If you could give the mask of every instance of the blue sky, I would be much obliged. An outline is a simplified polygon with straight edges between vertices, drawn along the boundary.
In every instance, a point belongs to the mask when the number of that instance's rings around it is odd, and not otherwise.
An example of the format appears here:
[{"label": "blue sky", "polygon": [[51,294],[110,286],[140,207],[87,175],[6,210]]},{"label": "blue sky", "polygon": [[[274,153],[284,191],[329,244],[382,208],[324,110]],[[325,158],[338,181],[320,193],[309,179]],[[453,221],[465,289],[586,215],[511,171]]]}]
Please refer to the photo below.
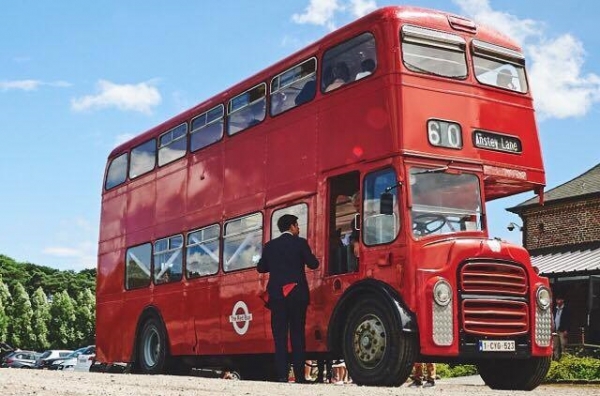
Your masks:
[{"label": "blue sky", "polygon": [[[158,124],[264,68],[361,15],[392,2],[363,0],[165,1],[154,0],[85,2],[60,0],[25,0],[4,3],[0,28],[0,133],[3,148],[0,157],[0,252],[15,259],[56,268],[77,270],[95,267],[102,179],[107,155],[119,143]],[[492,0],[412,0],[409,4],[452,12],[493,26],[518,40],[525,49],[536,108],[549,189],[570,180],[600,162],[597,131],[600,120],[600,41],[596,16],[600,8],[595,1],[533,0],[524,1]],[[491,234],[520,244],[521,233],[506,231],[507,223],[521,219],[503,210],[532,197],[530,193],[492,202],[488,207]]]}]

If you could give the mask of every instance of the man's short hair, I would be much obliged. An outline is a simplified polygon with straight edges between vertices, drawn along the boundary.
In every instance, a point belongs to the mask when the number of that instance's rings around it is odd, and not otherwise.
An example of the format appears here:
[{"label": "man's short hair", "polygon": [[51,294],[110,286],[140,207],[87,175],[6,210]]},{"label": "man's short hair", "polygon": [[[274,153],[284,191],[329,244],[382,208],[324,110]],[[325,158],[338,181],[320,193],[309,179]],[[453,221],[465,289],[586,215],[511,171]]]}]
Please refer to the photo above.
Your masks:
[{"label": "man's short hair", "polygon": [[278,219],[277,224],[279,231],[282,233],[289,230],[291,226],[297,223],[298,217],[290,214],[284,214]]}]

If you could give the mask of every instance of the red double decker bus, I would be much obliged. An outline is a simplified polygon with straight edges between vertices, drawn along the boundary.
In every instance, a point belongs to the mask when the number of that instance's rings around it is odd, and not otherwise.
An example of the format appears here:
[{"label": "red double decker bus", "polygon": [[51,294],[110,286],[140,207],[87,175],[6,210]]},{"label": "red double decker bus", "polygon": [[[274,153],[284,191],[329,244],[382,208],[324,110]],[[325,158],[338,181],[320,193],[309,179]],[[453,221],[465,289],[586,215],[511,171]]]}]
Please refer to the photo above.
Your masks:
[{"label": "red double decker bus", "polygon": [[[475,363],[486,384],[497,389],[534,389],[549,370],[551,351],[551,298],[547,280],[538,276],[525,249],[488,236],[485,202],[531,190],[541,195],[546,181],[523,53],[513,40],[467,19],[441,12],[409,7],[387,7],[371,13],[208,100],[115,148],[108,158],[103,191],[97,279],[97,359],[101,362],[127,362],[140,373],[180,372],[190,367],[223,367],[239,369],[245,378],[267,378],[274,348],[270,328],[270,315],[260,298],[269,276],[255,271],[263,243],[279,235],[275,223],[282,214],[294,213],[322,265],[307,272],[311,296],[306,329],[307,359],[344,359],[351,377],[357,384],[398,386],[407,379],[414,361]],[[360,235],[356,251],[348,239],[352,231]],[[350,197],[356,193],[361,202],[357,213]]]}]

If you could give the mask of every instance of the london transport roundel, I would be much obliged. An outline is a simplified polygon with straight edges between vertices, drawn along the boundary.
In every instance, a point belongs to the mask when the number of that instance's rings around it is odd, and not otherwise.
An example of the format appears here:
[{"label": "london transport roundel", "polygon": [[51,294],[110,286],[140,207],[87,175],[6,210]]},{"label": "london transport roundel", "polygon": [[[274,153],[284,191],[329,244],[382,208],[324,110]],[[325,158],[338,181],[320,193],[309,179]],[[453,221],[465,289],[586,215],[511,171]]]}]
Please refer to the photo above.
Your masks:
[{"label": "london transport roundel", "polygon": [[250,323],[252,319],[252,313],[249,313],[246,303],[242,301],[238,301],[233,307],[232,312],[229,318],[229,322],[232,323],[234,329],[236,333],[240,335],[244,335],[248,330]]}]

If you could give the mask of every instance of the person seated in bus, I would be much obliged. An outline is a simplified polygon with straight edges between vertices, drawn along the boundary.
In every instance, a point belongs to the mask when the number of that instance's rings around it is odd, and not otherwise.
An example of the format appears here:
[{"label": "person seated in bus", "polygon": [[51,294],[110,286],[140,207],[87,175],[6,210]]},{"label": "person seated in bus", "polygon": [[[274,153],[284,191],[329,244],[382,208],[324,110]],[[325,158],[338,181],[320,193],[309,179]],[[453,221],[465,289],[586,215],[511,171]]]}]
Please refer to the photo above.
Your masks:
[{"label": "person seated in bus", "polygon": [[514,77],[510,71],[506,69],[503,69],[498,72],[497,77],[496,85],[499,87],[508,89],[512,90],[516,90],[516,86],[512,82]]},{"label": "person seated in bus", "polygon": [[355,80],[358,80],[363,78],[371,74],[374,70],[376,66],[375,61],[370,58],[366,58],[368,59],[364,59],[361,63],[361,67],[362,71],[356,74]]},{"label": "person seated in bus", "polygon": [[329,84],[325,90],[325,92],[329,92],[338,88],[342,86],[348,82],[350,78],[350,72],[348,67],[345,62],[337,62],[334,66],[332,70],[333,80],[331,84]]},{"label": "person seated in bus", "polygon": [[295,98],[295,105],[297,106],[307,102],[313,99],[315,95],[316,85],[316,80],[308,80],[304,85],[298,94]]},{"label": "person seated in bus", "polygon": [[250,105],[250,119],[248,122],[247,127],[253,126],[263,121],[265,117],[265,111],[266,109],[264,100],[260,100],[262,101]]}]

